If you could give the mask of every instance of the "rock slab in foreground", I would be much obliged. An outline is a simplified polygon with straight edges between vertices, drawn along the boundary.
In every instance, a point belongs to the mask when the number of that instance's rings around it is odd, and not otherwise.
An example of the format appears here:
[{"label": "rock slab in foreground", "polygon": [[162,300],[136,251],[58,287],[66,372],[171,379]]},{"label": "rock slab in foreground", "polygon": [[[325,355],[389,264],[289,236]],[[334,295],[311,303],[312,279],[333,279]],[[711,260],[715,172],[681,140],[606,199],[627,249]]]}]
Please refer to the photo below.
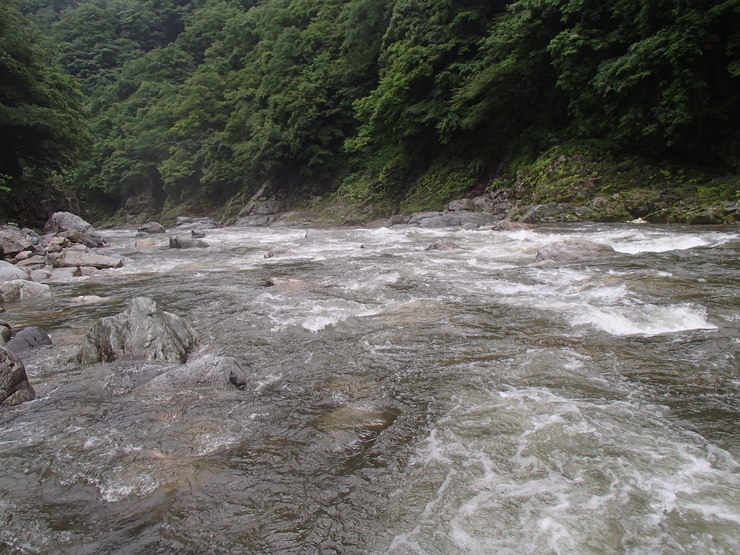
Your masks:
[{"label": "rock slab in foreground", "polygon": [[123,359],[142,359],[184,363],[197,343],[198,336],[191,326],[177,315],[160,310],[155,301],[147,297],[138,297],[131,300],[123,312],[113,316],[100,319],[86,334],[84,343],[77,355],[77,360],[84,365]]},{"label": "rock slab in foreground", "polygon": [[541,247],[538,251],[536,257],[536,261],[547,261],[567,263],[597,258],[601,258],[617,254],[617,252],[610,246],[576,238],[557,242]]},{"label": "rock slab in foreground", "polygon": [[28,379],[23,363],[10,351],[0,346],[0,406],[7,406],[16,405],[35,398],[35,393]]}]

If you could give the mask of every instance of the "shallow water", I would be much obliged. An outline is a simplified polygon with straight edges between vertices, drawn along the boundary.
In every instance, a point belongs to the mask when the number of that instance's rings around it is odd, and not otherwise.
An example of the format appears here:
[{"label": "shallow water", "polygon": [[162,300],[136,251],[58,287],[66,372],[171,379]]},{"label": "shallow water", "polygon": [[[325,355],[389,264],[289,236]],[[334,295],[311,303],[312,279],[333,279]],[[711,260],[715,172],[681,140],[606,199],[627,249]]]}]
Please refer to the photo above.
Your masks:
[{"label": "shallow water", "polygon": [[[510,232],[439,230],[400,227],[373,229],[226,228],[208,233],[209,249],[133,248],[134,231],[107,232],[114,251],[128,257],[125,267],[95,277],[52,283],[52,299],[7,305],[4,316],[14,328],[37,324],[49,332],[56,346],[25,359],[38,399],[0,413],[0,550],[33,553],[278,553],[574,553],[731,553],[740,550],[740,501],[738,412],[740,325],[740,237],[735,229],[637,225],[575,225]],[[236,356],[251,378],[247,389],[156,390],[143,385],[170,365],[130,362],[78,367],[68,362],[95,319],[120,312],[129,298],[150,295],[164,309],[186,318],[202,337],[198,353]],[[572,236],[610,245],[622,254],[614,258],[564,265],[534,263],[538,247]],[[461,245],[457,251],[424,251],[429,244],[445,239]],[[297,280],[266,288],[269,277]],[[274,246],[286,251],[266,257]]]}]

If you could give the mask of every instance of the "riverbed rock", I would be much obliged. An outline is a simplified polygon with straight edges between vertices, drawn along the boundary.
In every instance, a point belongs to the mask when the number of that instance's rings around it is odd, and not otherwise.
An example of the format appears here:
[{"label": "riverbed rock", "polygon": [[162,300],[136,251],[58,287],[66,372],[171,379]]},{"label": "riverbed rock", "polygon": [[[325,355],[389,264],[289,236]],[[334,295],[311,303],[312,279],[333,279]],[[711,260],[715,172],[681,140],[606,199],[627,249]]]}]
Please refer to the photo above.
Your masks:
[{"label": "riverbed rock", "polygon": [[39,348],[50,346],[53,344],[49,335],[42,329],[38,327],[32,326],[23,329],[14,334],[10,340],[5,345],[6,349],[12,351],[17,355],[21,355],[29,351]]},{"label": "riverbed rock", "polygon": [[16,301],[47,297],[52,296],[48,285],[35,282],[25,279],[20,280],[13,280],[0,284],[0,299],[7,301]]},{"label": "riverbed rock", "polygon": [[153,234],[161,234],[166,232],[166,228],[158,222],[149,222],[137,228],[138,233],[139,232]]},{"label": "riverbed rock", "polygon": [[35,392],[28,379],[25,368],[22,362],[13,352],[0,347],[0,406],[9,406],[16,405],[35,398]]},{"label": "riverbed rock", "polygon": [[616,255],[618,253],[610,246],[580,239],[569,239],[543,246],[538,251],[536,257],[536,261],[546,261],[567,263]]},{"label": "riverbed rock", "polygon": [[73,242],[86,244],[93,247],[104,246],[105,242],[92,225],[80,217],[68,212],[55,212],[49,219],[44,228],[44,233],[56,235],[66,238]]},{"label": "riverbed rock", "polygon": [[6,258],[11,258],[24,251],[34,251],[39,242],[38,236],[32,230],[20,229],[11,225],[4,225],[0,227],[0,256]]},{"label": "riverbed rock", "polygon": [[45,256],[34,254],[27,257],[22,258],[21,260],[17,260],[16,265],[18,267],[32,269],[36,269],[43,268],[46,264],[47,261]]},{"label": "riverbed rock", "polygon": [[4,282],[14,280],[28,280],[29,276],[26,271],[10,263],[0,259],[0,282]]},{"label": "riverbed rock", "polygon": [[124,311],[116,315],[99,319],[87,333],[83,344],[77,356],[77,360],[85,365],[100,362],[108,362],[119,359],[138,359],[155,360],[184,363],[197,343],[198,339],[196,332],[189,324],[177,315],[161,310],[155,301],[147,297],[138,297],[131,300]]},{"label": "riverbed rock", "polygon": [[201,239],[194,239],[186,237],[176,236],[169,239],[169,247],[172,248],[182,249],[195,248],[206,248],[210,246],[208,242]]},{"label": "riverbed rock", "polygon": [[62,252],[61,255],[54,260],[53,265],[55,268],[66,267],[93,267],[99,269],[106,269],[119,268],[123,266],[123,258],[117,255],[111,256],[79,251],[71,249]]},{"label": "riverbed rock", "polygon": [[196,359],[191,360],[181,366],[157,376],[145,384],[146,389],[178,390],[196,387],[208,387],[227,388],[232,387],[242,390],[248,385],[248,375],[234,357],[211,355],[205,355]]}]

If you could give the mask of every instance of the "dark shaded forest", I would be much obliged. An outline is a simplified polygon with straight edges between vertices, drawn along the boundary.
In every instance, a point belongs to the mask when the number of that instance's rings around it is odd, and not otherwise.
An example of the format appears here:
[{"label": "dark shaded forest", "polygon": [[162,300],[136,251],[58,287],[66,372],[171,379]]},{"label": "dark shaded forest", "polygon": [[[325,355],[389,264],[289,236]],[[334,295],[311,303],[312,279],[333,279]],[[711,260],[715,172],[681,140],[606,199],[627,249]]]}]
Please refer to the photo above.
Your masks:
[{"label": "dark shaded forest", "polygon": [[379,212],[438,205],[488,184],[513,164],[520,164],[559,144],[582,144],[598,154],[735,173],[740,165],[740,5],[734,0],[401,0],[30,0],[22,3],[0,0],[0,179],[5,217],[15,217],[29,198],[73,195],[98,218],[117,211],[159,213],[184,204],[211,211],[261,190],[272,197],[294,199],[330,194],[377,206]]}]

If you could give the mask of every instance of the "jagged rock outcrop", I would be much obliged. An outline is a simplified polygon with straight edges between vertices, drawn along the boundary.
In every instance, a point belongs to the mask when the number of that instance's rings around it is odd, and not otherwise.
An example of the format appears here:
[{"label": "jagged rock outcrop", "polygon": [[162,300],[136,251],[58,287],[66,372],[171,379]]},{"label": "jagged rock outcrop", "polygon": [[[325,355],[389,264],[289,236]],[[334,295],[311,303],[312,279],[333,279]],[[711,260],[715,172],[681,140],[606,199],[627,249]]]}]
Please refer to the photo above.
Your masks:
[{"label": "jagged rock outcrop", "polygon": [[35,398],[35,392],[29,381],[22,361],[11,351],[3,347],[0,347],[0,406],[9,406],[16,405]]},{"label": "jagged rock outcrop", "polygon": [[196,332],[190,325],[177,315],[161,310],[155,301],[147,297],[138,297],[131,300],[124,311],[116,315],[99,319],[87,333],[83,344],[77,355],[77,360],[83,364],[91,364],[99,362],[108,362],[119,359],[142,359],[184,363],[197,343],[198,339]]}]

